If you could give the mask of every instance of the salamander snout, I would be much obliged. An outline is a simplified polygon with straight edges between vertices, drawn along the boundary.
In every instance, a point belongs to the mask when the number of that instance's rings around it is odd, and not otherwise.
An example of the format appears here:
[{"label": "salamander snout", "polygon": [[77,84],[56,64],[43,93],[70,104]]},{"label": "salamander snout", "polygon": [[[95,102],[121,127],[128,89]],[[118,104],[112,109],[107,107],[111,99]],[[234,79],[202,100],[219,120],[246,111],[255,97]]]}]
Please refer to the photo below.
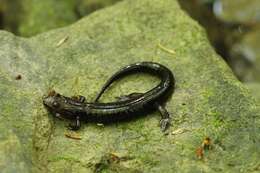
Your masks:
[{"label": "salamander snout", "polygon": [[49,96],[45,95],[42,97],[43,103],[45,106],[51,106],[54,101],[54,97],[53,99],[52,96]]},{"label": "salamander snout", "polygon": [[52,90],[47,94],[49,95],[45,95],[41,98],[43,99],[43,104],[49,108],[53,109],[57,108],[56,109],[58,108],[60,104],[59,105],[60,99],[61,99],[60,94],[57,93],[53,90]]}]

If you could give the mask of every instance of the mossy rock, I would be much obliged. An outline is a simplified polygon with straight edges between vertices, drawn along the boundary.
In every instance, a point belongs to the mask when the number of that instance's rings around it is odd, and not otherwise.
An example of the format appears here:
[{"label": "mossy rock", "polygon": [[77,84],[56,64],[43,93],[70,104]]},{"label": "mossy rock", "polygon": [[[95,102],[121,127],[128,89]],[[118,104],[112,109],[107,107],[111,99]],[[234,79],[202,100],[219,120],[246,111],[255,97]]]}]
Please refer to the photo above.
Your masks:
[{"label": "mossy rock", "polygon": [[55,0],[46,0],[42,1],[34,0],[11,0],[13,1],[5,0],[0,0],[0,28],[4,28],[6,30],[14,33],[18,35],[28,37],[53,29],[66,26],[74,22],[80,18],[93,12],[97,10],[113,4],[121,0],[62,0],[58,2]]},{"label": "mossy rock", "polygon": [[[95,13],[70,26],[45,33],[25,39],[4,31],[0,32],[0,90],[1,94],[0,103],[1,116],[0,126],[1,130],[0,139],[0,171],[5,172],[127,172],[131,173],[154,172],[259,172],[259,110],[250,95],[248,90],[234,77],[230,69],[214,51],[208,42],[204,30],[181,10],[177,2],[172,0],[127,0]],[[172,125],[168,130],[168,135],[161,132],[159,126],[160,117],[158,111],[127,122],[119,122],[103,126],[92,123],[84,124],[80,131],[73,135],[79,136],[81,140],[70,139],[65,136],[68,132],[66,128],[67,122],[55,118],[42,106],[42,97],[51,88],[67,96],[80,94],[86,96],[88,101],[92,101],[106,80],[113,73],[125,65],[140,61],[154,61],[165,65],[172,70],[176,78],[176,88],[174,93],[168,101],[166,106],[172,117]],[[155,85],[158,79],[147,75],[136,74],[125,78],[117,83],[109,90],[105,94],[101,101],[112,101],[115,96],[127,94],[133,92],[144,92]],[[211,140],[210,150],[203,149],[203,158],[200,152],[202,142],[208,136]]]},{"label": "mossy rock", "polygon": [[61,0],[63,1],[47,0],[42,1],[34,0],[23,0],[21,3],[21,7],[23,11],[20,23],[18,30],[19,34],[23,36],[31,36],[52,29],[65,26],[72,23],[76,21],[77,17],[75,13],[76,1],[74,0]]},{"label": "mossy rock", "polygon": [[100,9],[114,4],[119,1],[122,1],[120,0],[78,0],[78,3],[76,9],[77,13],[81,16],[84,16],[89,14],[95,11]]},{"label": "mossy rock", "polygon": [[258,83],[245,83],[246,87],[248,87],[251,92],[251,93],[256,100],[256,101],[260,107],[260,92],[259,94],[260,88],[260,84]]}]

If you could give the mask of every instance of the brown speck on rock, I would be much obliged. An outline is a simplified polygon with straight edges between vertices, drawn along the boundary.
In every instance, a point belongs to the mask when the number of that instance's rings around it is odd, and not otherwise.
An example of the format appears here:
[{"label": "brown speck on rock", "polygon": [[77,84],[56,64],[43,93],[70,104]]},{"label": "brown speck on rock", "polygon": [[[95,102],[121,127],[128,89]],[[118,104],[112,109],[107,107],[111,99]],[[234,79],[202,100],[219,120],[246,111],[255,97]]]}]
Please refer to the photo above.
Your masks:
[{"label": "brown speck on rock", "polygon": [[22,77],[19,73],[15,78],[15,80],[21,80],[22,78]]},{"label": "brown speck on rock", "polygon": [[196,155],[198,158],[199,159],[203,159],[204,153],[203,148],[202,147],[198,147],[196,150]]}]

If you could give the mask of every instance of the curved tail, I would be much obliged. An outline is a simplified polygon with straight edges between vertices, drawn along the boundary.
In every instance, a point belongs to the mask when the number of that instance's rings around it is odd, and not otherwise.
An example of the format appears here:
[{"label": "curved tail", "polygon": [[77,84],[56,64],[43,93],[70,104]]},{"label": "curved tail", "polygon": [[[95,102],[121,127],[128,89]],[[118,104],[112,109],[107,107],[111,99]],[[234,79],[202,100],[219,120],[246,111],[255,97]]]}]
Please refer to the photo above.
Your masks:
[{"label": "curved tail", "polygon": [[94,102],[98,102],[99,99],[108,87],[115,81],[127,75],[138,72],[142,72],[152,74],[158,76],[163,80],[165,80],[170,79],[168,80],[174,83],[174,78],[170,70],[164,66],[160,64],[152,62],[140,62],[138,63],[132,64],[125,67],[124,67],[117,72],[109,78],[100,91],[96,97],[94,101]]}]

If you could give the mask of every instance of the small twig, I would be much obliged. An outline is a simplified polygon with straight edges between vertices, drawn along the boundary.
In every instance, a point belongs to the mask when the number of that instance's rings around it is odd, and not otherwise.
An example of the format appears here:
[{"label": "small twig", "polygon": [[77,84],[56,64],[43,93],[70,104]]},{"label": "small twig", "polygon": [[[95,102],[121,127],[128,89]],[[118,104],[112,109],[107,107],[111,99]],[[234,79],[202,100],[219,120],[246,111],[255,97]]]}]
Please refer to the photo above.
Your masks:
[{"label": "small twig", "polygon": [[162,50],[168,53],[172,54],[176,54],[177,53],[173,50],[167,48],[162,45],[161,46],[161,42],[160,44],[159,42],[157,46]]},{"label": "small twig", "polygon": [[66,36],[60,40],[56,45],[58,47],[59,47],[68,40],[69,36]]},{"label": "small twig", "polygon": [[176,135],[184,133],[190,130],[186,129],[179,128],[181,129],[174,130],[172,133],[172,135]]},{"label": "small twig", "polygon": [[82,138],[78,133],[72,132],[66,132],[64,135],[68,138],[74,139],[77,140],[81,140]]}]

